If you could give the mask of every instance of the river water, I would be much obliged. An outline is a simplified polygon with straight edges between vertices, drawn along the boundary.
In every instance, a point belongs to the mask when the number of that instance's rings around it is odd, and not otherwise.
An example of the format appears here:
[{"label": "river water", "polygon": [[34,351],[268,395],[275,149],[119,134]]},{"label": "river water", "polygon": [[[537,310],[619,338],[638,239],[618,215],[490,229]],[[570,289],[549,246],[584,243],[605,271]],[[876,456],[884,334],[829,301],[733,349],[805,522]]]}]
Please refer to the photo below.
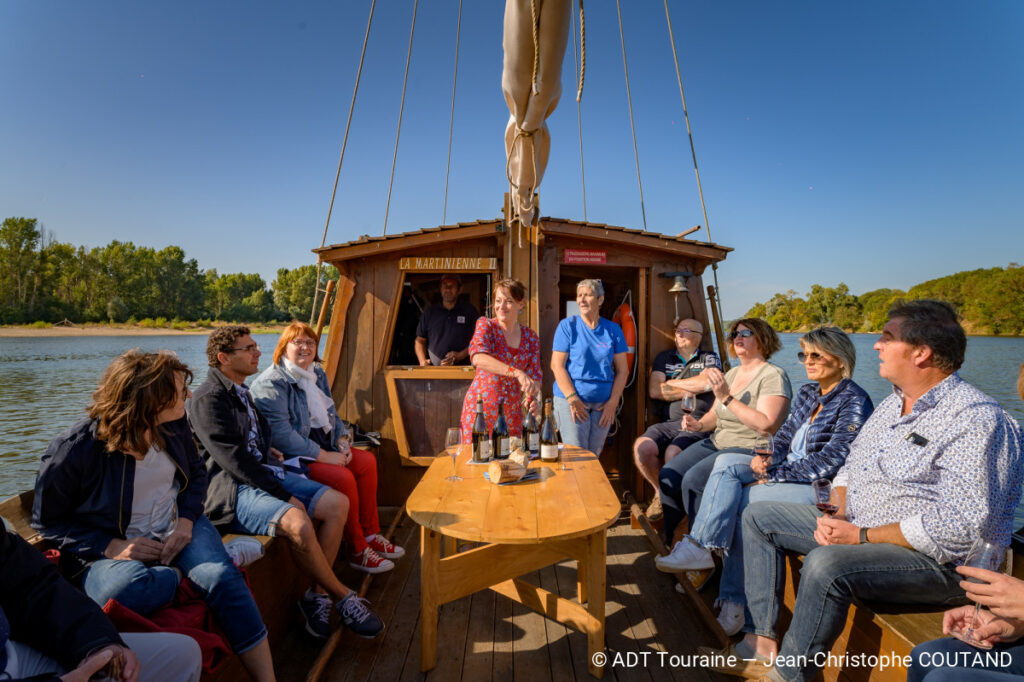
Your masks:
[{"label": "river water", "polygon": [[[196,373],[193,387],[202,382],[206,375],[205,335],[176,335],[172,336],[117,337],[0,338],[0,500],[32,486],[39,459],[49,441],[67,426],[82,417],[100,375],[111,359],[125,350],[136,347],[146,350],[168,349],[177,353]],[[1004,408],[1020,422],[1024,424],[1024,405],[1015,392],[1018,370],[1024,358],[1024,338],[970,337],[961,376],[1000,402]],[[871,348],[878,336],[859,334],[852,336],[859,357],[854,379],[869,393],[876,405],[891,392],[891,386],[878,376],[877,353]],[[797,358],[799,334],[782,334],[783,349],[771,359],[788,371],[795,391],[808,380]],[[266,367],[278,336],[273,333],[253,336],[264,350],[262,366]],[[1019,509],[1017,528],[1024,524],[1024,514]]]}]

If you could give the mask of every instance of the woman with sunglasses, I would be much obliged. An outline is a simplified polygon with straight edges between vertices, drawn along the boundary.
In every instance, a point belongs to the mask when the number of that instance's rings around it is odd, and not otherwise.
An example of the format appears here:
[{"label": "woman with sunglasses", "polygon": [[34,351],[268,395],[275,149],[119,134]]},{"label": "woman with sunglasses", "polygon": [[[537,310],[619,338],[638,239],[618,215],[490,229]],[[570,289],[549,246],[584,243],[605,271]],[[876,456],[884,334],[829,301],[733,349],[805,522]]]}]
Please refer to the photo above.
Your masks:
[{"label": "woman with sunglasses", "polygon": [[404,556],[404,549],[393,544],[380,534],[377,504],[377,463],[372,453],[351,447],[351,437],[343,421],[338,416],[325,372],[319,365],[318,338],[315,331],[304,323],[296,321],[285,327],[273,353],[273,363],[256,378],[251,387],[252,396],[258,410],[268,420],[272,434],[272,445],[283,453],[286,458],[300,458],[310,479],[339,491],[350,499],[344,537],[351,545],[350,567],[368,573],[380,573],[394,568],[392,560]]},{"label": "woman with sunglasses", "polygon": [[[714,463],[714,455],[724,450],[749,454],[759,434],[773,434],[786,418],[792,393],[789,379],[784,369],[767,361],[782,346],[775,331],[767,322],[758,318],[743,318],[732,323],[729,335],[729,353],[741,363],[725,374],[714,368],[708,370],[709,386],[715,396],[715,402],[711,409],[698,420],[686,414],[681,424],[684,431],[714,433],[688,447],[666,464],[659,472],[659,485],[664,517],[664,531],[667,544],[672,542],[676,527],[685,515],[693,519],[699,507],[703,490]],[[677,542],[669,556],[673,558],[679,546]]]},{"label": "woman with sunglasses", "polygon": [[865,391],[851,379],[856,359],[855,347],[847,335],[836,327],[824,327],[810,331],[800,339],[802,351],[797,354],[804,366],[809,382],[800,388],[787,419],[775,435],[773,459],[776,465],[771,471],[763,460],[746,452],[723,453],[716,458],[703,495],[704,501],[691,524],[691,532],[657,565],[665,570],[697,570],[713,566],[711,550],[725,551],[718,603],[721,607],[718,619],[727,634],[735,634],[743,627],[745,600],[743,588],[742,545],[740,516],[748,504],[760,501],[775,501],[810,504],[815,502],[810,483],[816,479],[831,478],[844,463],[852,442],[873,410],[872,401]]}]

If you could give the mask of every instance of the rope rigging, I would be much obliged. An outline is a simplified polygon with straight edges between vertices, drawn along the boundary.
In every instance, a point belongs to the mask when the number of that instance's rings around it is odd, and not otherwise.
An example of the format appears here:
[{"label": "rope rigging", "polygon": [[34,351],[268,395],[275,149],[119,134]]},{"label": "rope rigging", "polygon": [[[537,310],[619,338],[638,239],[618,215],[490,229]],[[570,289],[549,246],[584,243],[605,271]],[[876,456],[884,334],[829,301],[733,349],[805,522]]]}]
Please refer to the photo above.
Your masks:
[{"label": "rope rigging", "polygon": [[383,227],[383,235],[387,235],[387,225],[398,151],[404,107],[411,55],[412,50],[418,4],[418,0],[413,0],[413,13],[411,25],[409,43],[405,68],[397,128],[393,159],[389,183],[388,192]]},{"label": "rope rigging", "polygon": [[631,91],[624,39],[624,35],[621,14],[621,4],[620,0],[616,0],[621,46],[625,76],[625,80],[629,113],[638,183],[643,225],[646,232],[647,227],[642,185],[637,146],[635,127],[631,97]]},{"label": "rope rigging", "polygon": [[[356,76],[353,94],[344,134],[339,160],[324,228],[321,244],[322,249],[325,245],[337,191],[355,105],[360,83],[363,66],[375,8],[375,0],[371,0],[368,21]],[[314,289],[314,298],[311,310],[310,325],[314,323],[317,311],[317,301],[318,295],[321,291],[320,284],[323,263],[318,256],[316,277]]]},{"label": "rope rigging", "polygon": [[462,0],[459,0],[454,65],[452,95],[450,125],[449,129],[448,152],[448,158],[446,166],[445,186],[444,197],[442,225],[446,223],[446,214],[451,158],[452,141],[454,120],[455,102],[458,67],[461,26],[462,4]]},{"label": "rope rigging", "polygon": [[576,101],[579,139],[580,155],[581,185],[584,223],[587,219],[584,162],[581,111],[581,101],[583,88],[585,68],[585,28],[583,6],[583,0],[579,0],[579,22],[580,30],[579,53],[577,57],[577,47],[575,26],[572,27],[574,63],[578,74],[577,85],[577,94]]},{"label": "rope rigging", "polygon": [[[695,149],[681,77],[681,73],[668,4],[668,0],[664,0],[664,4],[669,35],[685,121],[697,184],[704,222],[709,242],[711,242],[710,227],[698,167]],[[725,319],[722,314],[720,289],[717,276],[717,263],[712,263],[712,272],[715,283],[716,301],[712,301],[713,306],[717,304],[720,319]]]}]

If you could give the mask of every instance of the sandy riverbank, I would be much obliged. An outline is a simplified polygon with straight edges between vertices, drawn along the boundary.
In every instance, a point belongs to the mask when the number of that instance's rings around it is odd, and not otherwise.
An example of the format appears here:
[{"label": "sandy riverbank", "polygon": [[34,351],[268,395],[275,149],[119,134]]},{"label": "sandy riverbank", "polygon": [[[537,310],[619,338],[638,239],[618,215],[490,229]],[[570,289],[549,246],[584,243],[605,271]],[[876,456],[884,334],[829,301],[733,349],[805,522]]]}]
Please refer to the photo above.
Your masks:
[{"label": "sandy riverbank", "polygon": [[[180,335],[202,335],[210,333],[211,327],[198,327],[185,329],[157,328],[126,325],[109,325],[88,324],[77,326],[61,326],[39,327],[28,325],[0,326],[0,338],[18,338],[108,336],[157,336]],[[254,333],[280,333],[285,325],[271,326],[263,326],[249,325]]]}]

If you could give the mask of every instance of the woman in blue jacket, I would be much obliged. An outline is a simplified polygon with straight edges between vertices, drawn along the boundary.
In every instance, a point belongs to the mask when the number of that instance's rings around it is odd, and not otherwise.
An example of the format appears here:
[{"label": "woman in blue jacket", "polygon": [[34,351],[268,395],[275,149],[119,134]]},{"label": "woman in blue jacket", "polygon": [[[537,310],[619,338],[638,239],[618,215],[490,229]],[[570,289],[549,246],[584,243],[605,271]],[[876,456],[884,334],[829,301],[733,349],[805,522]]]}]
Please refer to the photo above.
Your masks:
[{"label": "woman in blue jacket", "polygon": [[265,625],[241,573],[226,552],[219,533],[202,513],[208,478],[184,414],[192,372],[169,350],[151,354],[133,349],[116,358],[105,371],[88,410],[88,417],[66,430],[47,446],[37,477],[31,525],[60,549],[63,572],[101,606],[112,598],[143,616],[172,601],[182,577],[187,577],[203,595],[232,648],[255,681],[275,679]]},{"label": "woman in blue jacket", "polygon": [[855,363],[855,348],[847,335],[836,327],[823,327],[809,332],[799,340],[803,352],[797,353],[810,381],[799,390],[788,417],[774,437],[774,467],[751,454],[732,452],[722,454],[716,460],[689,535],[674,547],[672,553],[656,560],[659,569],[670,571],[713,568],[712,549],[725,551],[718,603],[722,607],[718,618],[727,634],[735,634],[743,627],[745,600],[743,590],[742,545],[740,517],[748,503],[760,501],[778,501],[814,504],[811,483],[814,479],[831,478],[844,463],[851,443],[874,408],[865,390],[851,380]]}]

